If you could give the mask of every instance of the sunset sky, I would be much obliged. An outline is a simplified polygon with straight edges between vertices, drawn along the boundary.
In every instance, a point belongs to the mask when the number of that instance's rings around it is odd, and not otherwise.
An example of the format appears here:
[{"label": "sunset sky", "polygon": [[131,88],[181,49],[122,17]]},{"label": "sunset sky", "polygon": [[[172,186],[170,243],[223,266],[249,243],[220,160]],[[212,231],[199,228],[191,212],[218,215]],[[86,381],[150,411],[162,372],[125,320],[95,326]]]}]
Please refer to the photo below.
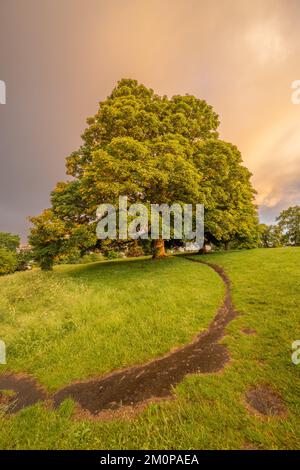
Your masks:
[{"label": "sunset sky", "polygon": [[253,173],[253,183],[258,192],[261,221],[272,222],[281,209],[300,203],[300,105],[294,105],[291,100],[291,82],[300,78],[300,0],[294,0],[9,0],[0,0],[0,79],[5,81],[7,89],[7,105],[0,105],[0,157],[1,161],[0,184],[0,231],[19,233],[25,238],[28,230],[27,216],[36,214],[49,205],[49,194],[57,181],[65,179],[65,157],[80,145],[80,136],[85,126],[85,119],[96,112],[98,102],[108,95],[120,78],[135,78],[160,94],[192,94],[205,100],[214,107],[221,120],[220,132],[223,139],[235,143],[241,150],[245,164]]}]

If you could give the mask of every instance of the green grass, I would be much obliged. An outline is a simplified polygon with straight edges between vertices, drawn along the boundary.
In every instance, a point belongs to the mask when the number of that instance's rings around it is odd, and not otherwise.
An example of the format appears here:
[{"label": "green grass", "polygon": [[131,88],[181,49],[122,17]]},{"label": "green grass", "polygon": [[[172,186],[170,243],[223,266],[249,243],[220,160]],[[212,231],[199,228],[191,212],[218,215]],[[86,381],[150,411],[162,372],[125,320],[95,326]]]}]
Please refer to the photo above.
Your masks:
[{"label": "green grass", "polygon": [[[189,342],[194,335],[206,327],[212,318],[223,294],[223,286],[217,275],[205,266],[178,259],[172,258],[165,261],[139,260],[96,263],[80,266],[58,266],[52,274],[35,271],[0,278],[1,301],[0,310],[1,339],[7,344],[7,369],[11,371],[25,371],[33,375],[51,391],[76,380],[134,364],[142,363],[165,353],[175,346]],[[6,370],[1,366],[0,372]]]},{"label": "green grass", "polygon": [[[227,328],[227,335],[223,340],[228,346],[232,358],[222,373],[188,376],[175,390],[173,400],[150,405],[143,413],[133,420],[117,420],[106,422],[77,421],[73,417],[73,404],[69,401],[64,402],[58,411],[50,411],[40,404],[25,410],[12,418],[1,418],[0,448],[63,448],[134,449],[138,448],[181,449],[235,449],[249,447],[271,449],[300,449],[300,367],[291,363],[291,343],[300,337],[300,249],[290,248],[221,253],[206,256],[207,260],[223,266],[231,279],[234,303],[240,314]],[[223,291],[218,278],[209,268],[178,258],[154,263],[146,261],[123,262],[58,269],[53,274],[27,273],[1,279],[1,333],[11,346],[12,358],[8,355],[9,367],[14,370],[27,370],[35,375],[51,389],[73,378],[97,373],[127,364],[144,361],[190,339],[196,331],[208,323]],[[252,386],[263,383],[271,385],[282,397],[288,411],[286,416],[263,418],[249,412],[245,405],[244,394]],[[48,345],[45,353],[39,354],[39,349],[46,347],[38,341],[33,354],[22,352],[22,334],[35,330],[44,337],[43,323],[51,325],[46,331],[64,331],[63,325],[69,321],[71,315],[71,325],[64,335],[54,334],[54,350]],[[75,345],[78,341],[88,349],[86,353],[67,348]],[[105,348],[106,354],[97,356],[94,351],[95,343]],[[246,335],[240,331],[244,327],[256,329],[257,335]],[[91,338],[82,339],[81,328],[90,333]],[[57,353],[67,351],[67,358],[62,359]],[[117,347],[117,351],[105,343],[110,341]],[[85,366],[71,364],[75,358]],[[103,331],[111,336],[100,339]],[[3,309],[9,309],[5,317]]]}]

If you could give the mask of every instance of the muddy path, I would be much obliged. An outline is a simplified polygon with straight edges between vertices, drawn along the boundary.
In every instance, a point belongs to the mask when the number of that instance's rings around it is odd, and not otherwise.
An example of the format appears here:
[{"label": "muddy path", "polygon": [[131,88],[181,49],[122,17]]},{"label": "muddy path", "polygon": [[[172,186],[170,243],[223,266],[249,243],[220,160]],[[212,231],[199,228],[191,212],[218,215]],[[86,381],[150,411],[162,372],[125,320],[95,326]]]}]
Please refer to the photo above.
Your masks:
[{"label": "muddy path", "polygon": [[[192,258],[186,257],[183,259],[206,264],[220,276],[226,287],[224,302],[219,308],[214,319],[206,331],[198,335],[192,343],[179,348],[163,357],[152,361],[144,365],[135,366],[108,374],[100,377],[73,383],[61,389],[49,398],[53,400],[53,405],[56,409],[66,398],[72,398],[79,406],[83,410],[95,416],[101,412],[118,410],[124,407],[133,407],[149,401],[169,397],[174,387],[183,380],[186,375],[197,373],[214,373],[222,370],[229,358],[229,354],[225,345],[219,342],[225,333],[225,327],[236,315],[232,304],[229,280],[222,268],[216,265]],[[46,398],[45,393],[32,378],[10,375],[0,375],[0,389],[8,389],[16,392],[14,411]]]},{"label": "muddy path", "polygon": [[[4,374],[0,376],[0,405],[2,404],[5,411],[9,413],[14,413],[24,408],[32,405],[47,398],[47,392],[32,378],[24,374]],[[5,391],[12,392],[7,395],[4,393]]]}]

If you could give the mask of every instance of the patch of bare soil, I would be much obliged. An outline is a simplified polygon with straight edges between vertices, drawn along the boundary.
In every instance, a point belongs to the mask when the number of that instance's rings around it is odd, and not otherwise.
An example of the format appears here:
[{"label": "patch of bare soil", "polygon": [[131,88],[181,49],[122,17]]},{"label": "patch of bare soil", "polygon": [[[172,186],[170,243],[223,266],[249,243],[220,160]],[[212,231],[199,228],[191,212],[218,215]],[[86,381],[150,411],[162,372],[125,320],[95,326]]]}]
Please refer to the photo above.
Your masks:
[{"label": "patch of bare soil", "polygon": [[47,396],[45,391],[40,387],[34,379],[23,374],[4,374],[0,376],[0,403],[4,404],[7,412],[12,413],[16,412],[25,407],[30,406],[40,401],[45,400]]},{"label": "patch of bare soil", "polygon": [[11,390],[0,390],[0,405],[5,405],[5,409],[7,405],[8,407],[9,405],[9,403],[11,403],[13,398],[15,398],[15,392],[14,392]]},{"label": "patch of bare soil", "polygon": [[261,385],[246,392],[246,402],[252,409],[265,416],[281,416],[286,414],[286,408],[279,394],[273,390],[270,386],[266,385]]},{"label": "patch of bare soil", "polygon": [[[134,409],[141,409],[144,404],[171,396],[173,387],[182,381],[186,375],[197,373],[215,373],[221,370],[229,359],[227,348],[219,341],[224,335],[226,325],[236,316],[231,300],[230,281],[220,266],[189,258],[185,258],[191,261],[204,263],[214,269],[223,281],[226,287],[226,292],[224,301],[206,332],[199,334],[193,342],[168,354],[163,357],[143,365],[132,367],[111,373],[105,376],[71,384],[61,389],[52,397],[55,409],[67,398],[72,398],[77,404],[78,409],[83,413],[97,417],[112,417],[123,413],[131,415]],[[13,390],[16,394],[14,398],[15,403],[11,411],[15,412],[25,407],[47,398],[46,394],[31,377],[9,374],[0,376],[0,389]]]}]

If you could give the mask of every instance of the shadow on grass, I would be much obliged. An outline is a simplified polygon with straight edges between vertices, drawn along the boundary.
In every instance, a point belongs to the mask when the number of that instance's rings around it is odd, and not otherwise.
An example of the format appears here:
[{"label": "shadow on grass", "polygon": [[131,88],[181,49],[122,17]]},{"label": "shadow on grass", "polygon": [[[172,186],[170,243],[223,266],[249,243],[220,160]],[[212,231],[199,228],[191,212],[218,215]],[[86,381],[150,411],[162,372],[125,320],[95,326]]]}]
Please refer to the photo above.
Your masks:
[{"label": "shadow on grass", "polygon": [[106,280],[123,278],[128,280],[136,278],[140,276],[141,272],[145,275],[153,276],[166,275],[170,269],[174,269],[174,265],[179,264],[182,268],[182,261],[180,262],[174,257],[170,256],[162,260],[154,260],[150,257],[123,259],[121,259],[91,263],[84,265],[62,265],[55,268],[55,273],[62,277],[76,279],[83,279],[92,283],[95,282],[99,282],[100,279],[105,278]]}]

